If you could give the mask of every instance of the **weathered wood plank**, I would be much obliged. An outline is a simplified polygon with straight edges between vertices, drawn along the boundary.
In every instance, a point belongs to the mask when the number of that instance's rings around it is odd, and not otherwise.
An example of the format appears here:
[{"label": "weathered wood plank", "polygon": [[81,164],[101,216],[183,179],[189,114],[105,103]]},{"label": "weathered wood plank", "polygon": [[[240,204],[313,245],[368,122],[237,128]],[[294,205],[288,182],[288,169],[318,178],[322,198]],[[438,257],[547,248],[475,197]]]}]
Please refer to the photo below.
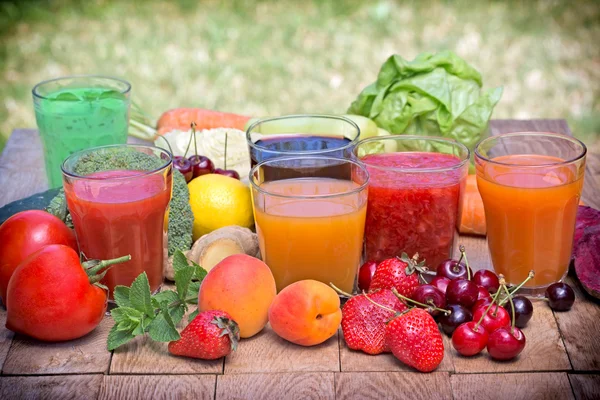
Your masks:
[{"label": "weathered wood plank", "polygon": [[9,330],[5,327],[6,319],[6,310],[0,306],[0,371],[3,366],[10,348],[14,334],[14,333]]},{"label": "weathered wood plank", "polygon": [[555,312],[554,314],[556,319],[572,364],[574,369],[578,371],[596,371],[600,370],[600,342],[597,338],[600,330],[600,309],[598,302],[585,293],[579,282],[569,275],[565,281],[575,290],[576,295],[576,299],[572,309],[567,312]]},{"label": "weathered wood plank", "polygon": [[566,373],[520,373],[518,374],[457,374],[451,376],[452,391],[456,400],[465,399],[496,399],[500,400],[513,399],[546,400],[556,399],[561,400],[574,398],[571,389]]},{"label": "weathered wood plank", "polygon": [[600,375],[595,375],[569,374],[569,378],[574,393],[577,400],[593,400],[600,399]]},{"label": "weathered wood plank", "polygon": [[414,373],[382,372],[357,372],[349,373],[336,373],[336,399],[342,400],[347,399],[371,399],[375,400],[386,399],[452,399],[452,392],[449,375],[442,372],[436,372],[428,374]]},{"label": "weathered wood plank", "polygon": [[216,380],[216,376],[212,375],[184,375],[142,376],[111,375],[104,376],[98,400],[111,399],[149,399],[158,400],[162,399],[166,400],[177,399],[214,399]]},{"label": "weathered wood plank", "polygon": [[321,399],[326,400],[335,398],[334,379],[334,373],[279,373],[275,374],[229,374],[217,376],[216,400],[235,399],[260,399],[267,400],[272,399],[277,400],[285,398],[294,399]]},{"label": "weathered wood plank", "polygon": [[276,372],[325,371],[339,371],[339,351],[337,334],[322,344],[310,347],[297,346],[277,336],[268,325],[260,333],[251,338],[242,340],[236,352],[226,357],[225,364],[225,374],[242,373]]},{"label": "weathered wood plank", "polygon": [[82,338],[66,342],[54,343],[45,343],[19,335],[15,335],[2,370],[3,375],[58,374],[97,373],[108,373],[111,353],[106,350],[106,340],[113,321],[109,318],[105,318],[97,328],[89,334]]},{"label": "weathered wood plank", "polygon": [[0,399],[21,400],[41,399],[48,400],[60,399],[62,400],[97,399],[102,382],[102,375],[62,375],[64,376],[6,377],[0,377]]},{"label": "weathered wood plank", "polygon": [[[391,354],[369,355],[360,351],[349,350],[343,338],[343,335],[340,331],[340,363],[342,372],[358,372],[362,371],[383,372],[416,371],[407,366],[397,359]],[[442,334],[444,340],[445,354],[442,362],[436,371],[455,371],[452,353],[452,345],[450,339]]]}]

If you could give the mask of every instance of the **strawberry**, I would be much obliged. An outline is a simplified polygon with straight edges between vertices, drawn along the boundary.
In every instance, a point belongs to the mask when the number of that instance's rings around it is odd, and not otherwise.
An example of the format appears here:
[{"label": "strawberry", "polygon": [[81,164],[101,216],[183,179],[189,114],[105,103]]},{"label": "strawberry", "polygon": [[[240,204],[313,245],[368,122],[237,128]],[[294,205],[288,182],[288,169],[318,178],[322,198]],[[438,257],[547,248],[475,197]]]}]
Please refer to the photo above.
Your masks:
[{"label": "strawberry", "polygon": [[369,300],[366,294],[357,295],[349,299],[342,308],[342,317],[341,326],[345,341],[349,348],[355,350],[361,350],[366,353],[374,355],[390,351],[385,346],[385,323],[394,315],[393,311],[380,307],[384,306],[398,312],[404,311],[407,307],[388,289],[383,289],[368,294]]},{"label": "strawberry", "polygon": [[411,308],[411,309],[397,316],[388,323],[386,327],[386,344],[390,349],[395,357],[404,363],[422,372],[430,372],[436,369],[441,362],[444,356],[444,349],[443,340],[439,330],[433,318],[426,310],[418,308]]},{"label": "strawberry", "polygon": [[181,333],[181,338],[176,341],[171,341],[168,346],[170,354],[208,360],[217,359],[225,356],[236,350],[238,341],[240,337],[238,324],[225,312],[218,310],[205,311],[197,315],[192,322],[187,325]]},{"label": "strawberry", "polygon": [[370,284],[369,290],[380,289],[389,289],[396,288],[399,293],[406,297],[412,298],[414,291],[419,284],[419,273],[425,272],[424,261],[417,263],[417,254],[411,259],[404,252],[401,257],[397,257],[384,260],[378,264]]}]

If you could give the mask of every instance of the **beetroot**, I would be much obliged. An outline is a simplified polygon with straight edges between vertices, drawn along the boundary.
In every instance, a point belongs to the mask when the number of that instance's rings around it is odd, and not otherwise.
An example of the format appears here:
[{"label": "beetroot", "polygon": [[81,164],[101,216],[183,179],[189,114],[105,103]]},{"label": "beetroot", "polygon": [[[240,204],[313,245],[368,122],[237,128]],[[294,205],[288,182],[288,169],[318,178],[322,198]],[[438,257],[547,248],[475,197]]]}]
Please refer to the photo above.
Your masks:
[{"label": "beetroot", "polygon": [[600,299],[600,211],[594,209],[589,207],[580,206],[577,218],[576,228],[573,251],[575,271],[577,276],[585,290],[592,296]]}]

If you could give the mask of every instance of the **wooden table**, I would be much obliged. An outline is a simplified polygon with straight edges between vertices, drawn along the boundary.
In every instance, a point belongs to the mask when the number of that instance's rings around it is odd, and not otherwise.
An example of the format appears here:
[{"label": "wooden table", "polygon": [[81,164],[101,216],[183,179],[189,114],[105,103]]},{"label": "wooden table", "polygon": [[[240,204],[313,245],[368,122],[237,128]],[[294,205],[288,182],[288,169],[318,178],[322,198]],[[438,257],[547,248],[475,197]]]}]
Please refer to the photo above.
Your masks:
[{"label": "wooden table", "polygon": [[[459,356],[445,337],[446,355],[436,372],[428,374],[417,373],[403,365],[390,354],[371,356],[347,349],[340,333],[321,345],[309,348],[297,346],[278,338],[268,326],[259,335],[242,341],[236,354],[217,361],[202,361],[168,356],[166,345],[139,338],[112,353],[106,350],[106,338],[113,321],[108,316],[94,332],[83,338],[60,344],[41,343],[12,333],[4,328],[7,311],[0,309],[0,399],[27,398],[154,398],[218,398],[320,398],[329,399],[368,398],[379,399],[400,398],[413,399],[446,398],[502,399],[527,398],[600,398],[600,306],[584,294],[577,281],[567,278],[576,290],[577,299],[572,310],[564,313],[553,313],[543,301],[534,301],[534,316],[525,329],[528,344],[517,359],[507,362],[494,362],[484,353],[469,359]],[[46,186],[39,138],[34,130],[15,130],[0,158],[0,205],[43,190]],[[526,130],[571,133],[564,120],[513,121],[513,120],[492,121],[492,134]],[[586,203],[600,209],[600,156],[589,154],[584,197]],[[476,269],[492,267],[484,238],[464,237],[460,241],[467,246],[471,262]]]}]

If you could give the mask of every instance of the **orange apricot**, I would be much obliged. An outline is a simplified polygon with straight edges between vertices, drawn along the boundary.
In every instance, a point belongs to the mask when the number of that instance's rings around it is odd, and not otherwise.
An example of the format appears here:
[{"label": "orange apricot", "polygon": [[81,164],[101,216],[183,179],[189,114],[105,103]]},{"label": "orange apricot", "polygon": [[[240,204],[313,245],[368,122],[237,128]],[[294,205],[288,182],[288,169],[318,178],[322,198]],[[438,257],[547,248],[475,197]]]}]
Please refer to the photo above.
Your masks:
[{"label": "orange apricot", "polygon": [[244,254],[236,254],[225,258],[211,269],[202,282],[199,293],[198,307],[201,312],[209,310],[220,310],[229,313],[239,326],[241,338],[249,338],[262,330],[268,321],[268,309],[276,294],[275,280],[268,266],[260,260]]},{"label": "orange apricot", "polygon": [[342,316],[338,294],[330,286],[315,280],[302,280],[285,287],[274,299],[269,309],[269,322],[277,335],[293,343],[305,346],[310,346],[320,344],[335,335],[341,322]]}]

